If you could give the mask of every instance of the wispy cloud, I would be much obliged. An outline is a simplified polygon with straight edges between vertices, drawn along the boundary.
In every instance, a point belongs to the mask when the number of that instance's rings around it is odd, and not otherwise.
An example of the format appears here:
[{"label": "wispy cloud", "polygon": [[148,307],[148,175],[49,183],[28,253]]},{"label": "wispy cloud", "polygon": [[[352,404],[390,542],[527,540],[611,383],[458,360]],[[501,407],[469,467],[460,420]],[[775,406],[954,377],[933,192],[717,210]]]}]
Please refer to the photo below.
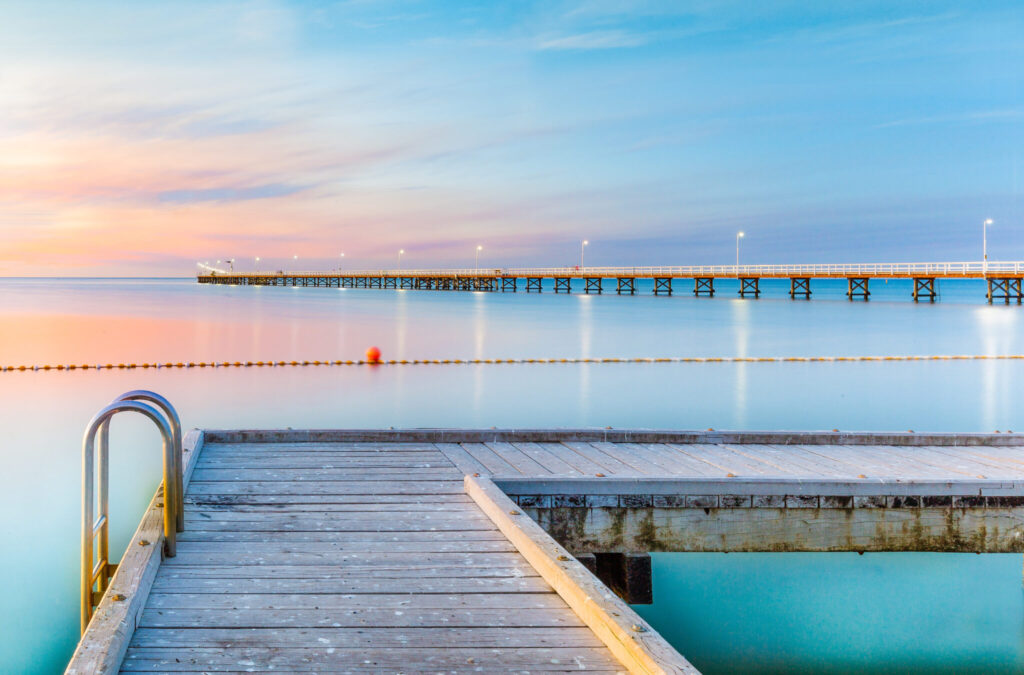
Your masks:
[{"label": "wispy cloud", "polygon": [[649,43],[649,34],[634,33],[618,30],[604,30],[602,31],[593,31],[556,37],[540,38],[537,44],[537,50],[598,50],[639,47]]},{"label": "wispy cloud", "polygon": [[1018,120],[1024,117],[1024,108],[1018,109],[1004,109],[977,111],[943,115],[925,116],[901,119],[874,125],[873,128],[887,128],[919,125],[942,124],[972,124],[999,123]]},{"label": "wispy cloud", "polygon": [[230,188],[225,187],[217,188],[187,190],[172,190],[157,192],[156,201],[161,203],[176,204],[185,204],[207,202],[243,201],[259,199],[266,199],[291,195],[303,191],[306,187],[284,184],[269,184],[250,187]]}]

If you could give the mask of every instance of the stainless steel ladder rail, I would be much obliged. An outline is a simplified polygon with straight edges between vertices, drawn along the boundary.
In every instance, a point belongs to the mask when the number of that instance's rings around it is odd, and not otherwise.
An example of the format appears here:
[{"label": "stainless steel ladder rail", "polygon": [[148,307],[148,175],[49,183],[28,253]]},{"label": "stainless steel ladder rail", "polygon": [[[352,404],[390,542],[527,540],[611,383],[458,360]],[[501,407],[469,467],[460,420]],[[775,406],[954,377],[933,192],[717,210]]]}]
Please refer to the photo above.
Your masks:
[{"label": "stainless steel ladder rail", "polygon": [[[183,439],[179,415],[171,403],[164,397],[154,392],[146,390],[133,390],[123,394],[115,399],[114,403],[125,401],[142,401],[154,404],[162,410],[170,424],[173,438],[175,462],[174,478],[176,483],[174,492],[176,509],[176,532],[184,531],[183,471]],[[101,454],[107,452],[109,435],[109,419],[101,429],[100,442]]]},{"label": "stainless steel ladder rail", "polygon": [[[164,507],[163,512],[164,538],[164,555],[172,558],[176,552],[176,533],[178,529],[178,487],[181,483],[180,468],[180,447],[175,441],[180,438],[180,433],[176,436],[171,425],[181,427],[171,406],[167,418],[151,405],[137,400],[117,400],[101,410],[88,424],[83,440],[83,503],[81,537],[81,567],[80,626],[83,634],[92,616],[93,609],[102,597],[116,568],[109,560],[109,421],[116,414],[127,411],[141,413],[156,423],[162,438]],[[96,460],[97,435],[101,438],[98,466]],[[157,396],[150,392],[130,392],[124,396],[143,394]],[[94,515],[98,495],[99,516]],[[93,560],[98,537],[99,551]],[[94,484],[98,478],[98,491]]]}]

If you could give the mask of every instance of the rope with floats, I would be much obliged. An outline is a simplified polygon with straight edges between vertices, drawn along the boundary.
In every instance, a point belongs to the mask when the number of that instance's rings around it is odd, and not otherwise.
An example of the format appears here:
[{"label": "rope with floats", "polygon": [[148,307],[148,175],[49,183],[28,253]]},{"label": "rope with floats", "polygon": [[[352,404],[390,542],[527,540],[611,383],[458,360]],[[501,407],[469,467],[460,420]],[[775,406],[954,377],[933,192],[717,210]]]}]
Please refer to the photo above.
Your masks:
[{"label": "rope with floats", "polygon": [[779,363],[872,362],[1024,360],[1024,354],[1004,355],[900,355],[878,356],[787,356],[761,357],[616,357],[514,358],[432,359],[390,359],[370,358],[355,360],[310,360],[224,361],[82,364],[59,364],[0,366],[0,372],[27,372],[50,371],[157,369],[302,367],[348,366],[451,365],[547,364],[629,364],[700,363]]}]

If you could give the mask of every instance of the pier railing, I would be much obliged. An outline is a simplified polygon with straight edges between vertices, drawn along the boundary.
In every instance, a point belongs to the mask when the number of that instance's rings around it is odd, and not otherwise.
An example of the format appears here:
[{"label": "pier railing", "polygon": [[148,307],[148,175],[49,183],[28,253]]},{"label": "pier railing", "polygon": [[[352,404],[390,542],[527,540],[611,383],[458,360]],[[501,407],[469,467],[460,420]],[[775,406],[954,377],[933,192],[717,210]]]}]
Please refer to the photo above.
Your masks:
[{"label": "pier railing", "polygon": [[289,272],[251,272],[213,273],[212,276],[241,276],[253,278],[307,277],[506,277],[527,278],[644,277],[677,278],[716,277],[768,277],[791,278],[814,277],[862,277],[866,278],[913,277],[975,278],[997,274],[1024,275],[1024,261],[970,261],[964,262],[852,263],[833,263],[749,265],[669,266],[643,266],[623,267],[581,266],[553,267],[378,269]]}]

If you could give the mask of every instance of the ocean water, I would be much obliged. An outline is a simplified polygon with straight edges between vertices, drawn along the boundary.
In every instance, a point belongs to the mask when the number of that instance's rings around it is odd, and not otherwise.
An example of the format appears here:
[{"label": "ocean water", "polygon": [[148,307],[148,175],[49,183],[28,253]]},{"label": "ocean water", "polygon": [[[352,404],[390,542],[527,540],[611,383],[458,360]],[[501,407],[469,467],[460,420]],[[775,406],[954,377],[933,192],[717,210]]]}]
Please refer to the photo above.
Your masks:
[{"label": "ocean water", "polygon": [[[457,365],[184,369],[0,373],[0,576],[8,582],[0,600],[0,672],[52,673],[61,671],[77,639],[77,588],[81,434],[91,415],[121,392],[142,387],[162,392],[178,407],[185,427],[349,427],[496,426],[973,431],[1024,429],[1024,410],[1016,396],[1024,361],[954,361],[946,362]],[[637,296],[603,296],[200,286],[190,279],[2,279],[0,283],[0,365],[357,359],[373,344],[388,358],[775,356],[1024,353],[1024,307],[986,305],[981,282],[944,282],[936,304],[912,304],[909,282],[873,283],[871,302],[847,302],[843,282],[816,282],[812,301],[791,301],[786,282],[765,282],[762,299],[737,299],[735,284],[721,283],[716,298],[695,298],[685,290],[671,297],[652,297],[648,283]],[[984,644],[987,672],[1021,672],[1021,556],[816,555],[807,562],[793,554],[748,555],[676,554],[656,558],[656,617],[688,656],[710,672],[822,672],[912,671],[940,661],[958,673],[979,667],[972,645]],[[122,549],[160,479],[157,435],[142,419],[116,419],[112,432],[112,549]],[[934,614],[958,609],[941,641],[934,640]],[[834,639],[839,624],[861,631],[859,643]],[[865,604],[850,603],[842,588],[865,593]],[[828,586],[819,579],[827,572],[849,585]],[[942,602],[924,591],[939,588],[949,595]],[[913,649],[885,649],[883,644],[912,645]],[[871,595],[891,581],[891,592]],[[684,636],[670,627],[689,626]]]},{"label": "ocean water", "polygon": [[653,555],[654,605],[634,607],[705,675],[744,673],[763,675],[800,674],[855,675],[867,673],[900,673],[904,675],[1024,672],[1024,596],[1021,554],[865,553],[784,553],[770,554],[673,553]]}]

